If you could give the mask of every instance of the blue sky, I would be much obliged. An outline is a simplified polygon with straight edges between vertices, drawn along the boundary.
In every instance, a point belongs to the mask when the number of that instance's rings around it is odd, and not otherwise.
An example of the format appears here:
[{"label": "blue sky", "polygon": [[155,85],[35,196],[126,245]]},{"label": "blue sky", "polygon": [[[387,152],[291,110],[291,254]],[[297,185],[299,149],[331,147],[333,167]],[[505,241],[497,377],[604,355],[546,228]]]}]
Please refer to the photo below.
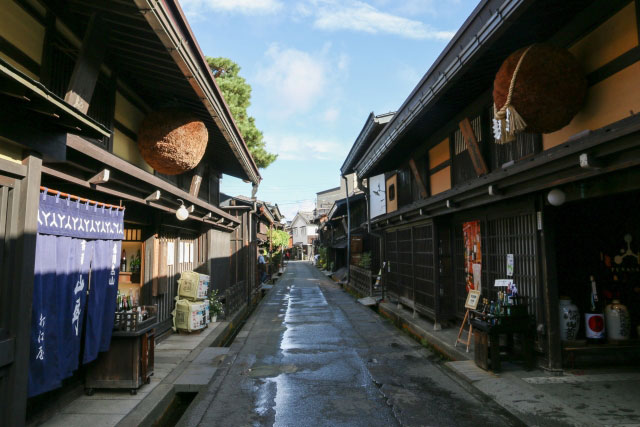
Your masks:
[{"label": "blue sky", "polygon": [[[253,88],[250,113],[264,134],[268,149],[280,155],[278,160],[261,172],[263,178],[257,198],[279,204],[289,221],[299,209],[313,209],[316,192],[339,186],[339,168],[370,112],[380,114],[397,110],[476,5],[474,0],[365,0],[298,0],[182,0],[181,4],[205,55],[229,57],[242,67],[241,74]],[[250,195],[250,185],[225,175],[222,182],[222,192],[233,195]]]}]

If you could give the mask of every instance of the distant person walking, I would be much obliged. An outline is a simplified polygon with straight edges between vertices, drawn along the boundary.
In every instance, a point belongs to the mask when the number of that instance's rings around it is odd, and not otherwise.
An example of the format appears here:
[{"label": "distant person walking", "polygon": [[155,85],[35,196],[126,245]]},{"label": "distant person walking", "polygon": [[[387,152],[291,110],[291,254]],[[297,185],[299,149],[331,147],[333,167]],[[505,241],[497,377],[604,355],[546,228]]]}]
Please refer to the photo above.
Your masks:
[{"label": "distant person walking", "polygon": [[266,279],[267,275],[266,270],[266,264],[265,259],[263,255],[263,251],[259,251],[258,262],[258,269],[260,276],[260,283],[264,283]]}]

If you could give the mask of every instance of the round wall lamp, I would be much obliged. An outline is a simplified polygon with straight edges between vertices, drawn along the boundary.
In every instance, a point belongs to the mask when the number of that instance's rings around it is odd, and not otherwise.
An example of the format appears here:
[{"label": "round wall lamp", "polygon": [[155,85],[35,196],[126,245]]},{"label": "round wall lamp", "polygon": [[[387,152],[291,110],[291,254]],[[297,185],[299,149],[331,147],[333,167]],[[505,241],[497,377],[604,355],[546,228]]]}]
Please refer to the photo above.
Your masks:
[{"label": "round wall lamp", "polygon": [[181,202],[181,206],[176,210],[176,216],[178,220],[182,221],[186,220],[189,216],[189,212],[184,204],[183,200],[179,199],[176,199]]},{"label": "round wall lamp", "polygon": [[550,204],[554,206],[559,206],[563,204],[566,200],[566,194],[561,190],[557,188],[555,188],[548,192],[547,199]]}]

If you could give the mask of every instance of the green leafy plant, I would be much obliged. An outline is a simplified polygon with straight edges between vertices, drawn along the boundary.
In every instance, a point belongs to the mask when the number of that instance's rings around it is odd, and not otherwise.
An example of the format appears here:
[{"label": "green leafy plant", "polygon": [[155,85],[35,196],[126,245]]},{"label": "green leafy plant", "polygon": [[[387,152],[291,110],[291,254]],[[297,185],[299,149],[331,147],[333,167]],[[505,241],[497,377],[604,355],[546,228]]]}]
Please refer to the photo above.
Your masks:
[{"label": "green leafy plant", "polygon": [[318,262],[320,268],[325,269],[327,268],[327,248],[325,247],[320,247],[318,250],[319,257]]},{"label": "green leafy plant", "polygon": [[365,269],[370,269],[371,265],[371,252],[363,252],[360,259],[359,266]]},{"label": "green leafy plant", "polygon": [[218,294],[218,290],[215,289],[210,292],[209,298],[209,303],[210,317],[212,318],[224,312],[224,307],[220,299]]}]

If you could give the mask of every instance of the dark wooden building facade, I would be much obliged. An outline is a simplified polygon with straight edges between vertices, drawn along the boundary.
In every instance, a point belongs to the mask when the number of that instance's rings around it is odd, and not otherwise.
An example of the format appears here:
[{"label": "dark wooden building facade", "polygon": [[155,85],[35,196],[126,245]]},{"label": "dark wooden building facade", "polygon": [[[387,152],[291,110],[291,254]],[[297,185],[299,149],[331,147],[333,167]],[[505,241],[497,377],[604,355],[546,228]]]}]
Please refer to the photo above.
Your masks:
[{"label": "dark wooden building facade", "polygon": [[[223,173],[259,184],[261,177],[184,16],[177,1],[154,2],[121,0],[110,2],[86,1],[8,0],[0,3],[0,106],[3,112],[0,122],[0,244],[0,323],[0,419],[8,425],[20,425],[25,422],[31,305],[39,188],[43,186],[88,199],[126,207],[125,234],[128,243],[141,249],[140,303],[158,305],[158,334],[170,329],[177,279],[183,270],[196,270],[210,275],[213,288],[222,286],[230,275],[229,260],[236,255],[229,241],[243,221],[220,208],[219,183]],[[139,153],[136,140],[142,119],[150,112],[162,108],[176,108],[195,115],[205,123],[209,136],[206,152],[197,169],[178,175],[163,175],[148,165]],[[176,220],[176,211],[184,202],[190,214],[186,221]]]},{"label": "dark wooden building facade", "polygon": [[[515,265],[513,279],[528,302],[529,313],[535,320],[540,364],[549,369],[562,369],[564,345],[559,338],[558,297],[566,294],[582,305],[590,274],[596,276],[606,290],[626,296],[628,306],[636,306],[639,296],[632,283],[639,278],[635,274],[615,275],[616,268],[605,261],[627,247],[625,241],[631,236],[630,252],[637,253],[640,240],[638,223],[633,214],[639,198],[640,100],[639,1],[543,1],[489,0],[480,3],[387,125],[352,163],[360,179],[367,179],[371,230],[383,236],[383,261],[387,261],[384,282],[391,297],[416,312],[433,319],[437,327],[458,322],[464,314],[464,302],[467,294],[463,226],[472,221],[479,225],[482,253],[481,283],[483,297],[496,300],[495,279],[506,278],[506,255],[513,254]],[[585,104],[567,126],[548,134],[519,133],[514,141],[502,145],[494,139],[492,129],[493,108],[492,91],[494,78],[504,59],[515,51],[533,43],[547,43],[567,49],[577,59],[585,73],[588,86]],[[562,191],[564,205],[556,206],[550,202],[552,188]],[[385,192],[381,205],[373,203],[374,192]],[[632,313],[633,337],[640,313]]]}]

